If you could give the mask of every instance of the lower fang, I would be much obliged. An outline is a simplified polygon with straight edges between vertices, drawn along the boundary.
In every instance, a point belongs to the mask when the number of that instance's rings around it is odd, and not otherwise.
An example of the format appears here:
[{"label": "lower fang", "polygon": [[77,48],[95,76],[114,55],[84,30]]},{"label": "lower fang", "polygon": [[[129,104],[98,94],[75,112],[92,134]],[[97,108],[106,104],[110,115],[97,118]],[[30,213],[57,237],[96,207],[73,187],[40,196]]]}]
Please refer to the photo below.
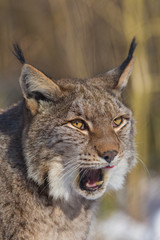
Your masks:
[{"label": "lower fang", "polygon": [[96,182],[96,185],[98,186],[103,184],[103,181],[100,181]]}]

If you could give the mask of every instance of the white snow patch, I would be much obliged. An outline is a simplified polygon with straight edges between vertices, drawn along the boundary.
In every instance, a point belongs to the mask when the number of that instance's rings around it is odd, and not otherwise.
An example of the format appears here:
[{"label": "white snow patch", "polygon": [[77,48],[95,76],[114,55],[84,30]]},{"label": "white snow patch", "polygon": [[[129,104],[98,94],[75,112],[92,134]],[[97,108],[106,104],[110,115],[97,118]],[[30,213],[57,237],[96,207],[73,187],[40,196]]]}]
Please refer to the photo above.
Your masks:
[{"label": "white snow patch", "polygon": [[123,212],[118,211],[111,216],[107,219],[103,221],[99,221],[98,224],[96,234],[97,232],[97,239],[110,240],[160,240],[160,208],[151,220],[150,218],[149,221],[143,222],[138,222],[133,219],[129,216]]}]

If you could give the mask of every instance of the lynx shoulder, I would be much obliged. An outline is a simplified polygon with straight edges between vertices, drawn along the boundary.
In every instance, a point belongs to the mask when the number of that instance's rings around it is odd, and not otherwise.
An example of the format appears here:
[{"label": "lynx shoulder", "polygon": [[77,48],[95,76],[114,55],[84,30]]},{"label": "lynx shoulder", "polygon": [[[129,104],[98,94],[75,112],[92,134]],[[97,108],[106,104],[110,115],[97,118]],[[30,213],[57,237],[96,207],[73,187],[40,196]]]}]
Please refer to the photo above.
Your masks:
[{"label": "lynx shoulder", "polygon": [[133,53],[136,46],[135,38],[133,40],[127,57],[121,65],[107,72],[88,79],[69,79],[51,80],[41,72],[32,66],[26,63],[22,52],[18,45],[14,45],[14,53],[23,65],[19,81],[23,95],[22,101],[0,114],[0,221],[0,240],[54,240],[73,240],[92,239],[92,225],[96,200],[110,189],[119,189],[123,184],[126,174],[135,164],[134,121],[131,110],[122,103],[121,94],[127,83],[133,67],[134,58]]}]

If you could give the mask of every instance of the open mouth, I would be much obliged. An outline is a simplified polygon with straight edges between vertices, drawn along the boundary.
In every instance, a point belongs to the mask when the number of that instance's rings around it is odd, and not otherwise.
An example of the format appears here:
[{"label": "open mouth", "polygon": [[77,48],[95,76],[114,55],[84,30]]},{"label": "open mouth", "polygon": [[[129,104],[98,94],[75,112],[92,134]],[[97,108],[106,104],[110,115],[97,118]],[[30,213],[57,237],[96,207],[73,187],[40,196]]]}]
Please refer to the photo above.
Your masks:
[{"label": "open mouth", "polygon": [[103,176],[102,169],[80,169],[80,173],[79,184],[81,190],[85,190],[89,192],[92,192],[97,190],[101,188],[103,184],[104,180],[103,181]]}]

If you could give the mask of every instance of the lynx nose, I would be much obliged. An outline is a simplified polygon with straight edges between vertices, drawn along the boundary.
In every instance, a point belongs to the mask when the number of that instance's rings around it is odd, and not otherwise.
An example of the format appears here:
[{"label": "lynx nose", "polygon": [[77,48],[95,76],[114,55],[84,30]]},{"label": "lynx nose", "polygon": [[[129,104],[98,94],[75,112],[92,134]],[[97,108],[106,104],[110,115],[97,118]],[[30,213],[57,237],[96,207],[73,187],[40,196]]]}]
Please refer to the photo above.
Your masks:
[{"label": "lynx nose", "polygon": [[114,150],[112,151],[105,151],[101,157],[105,159],[108,163],[111,163],[115,157],[118,153],[118,152]]}]

